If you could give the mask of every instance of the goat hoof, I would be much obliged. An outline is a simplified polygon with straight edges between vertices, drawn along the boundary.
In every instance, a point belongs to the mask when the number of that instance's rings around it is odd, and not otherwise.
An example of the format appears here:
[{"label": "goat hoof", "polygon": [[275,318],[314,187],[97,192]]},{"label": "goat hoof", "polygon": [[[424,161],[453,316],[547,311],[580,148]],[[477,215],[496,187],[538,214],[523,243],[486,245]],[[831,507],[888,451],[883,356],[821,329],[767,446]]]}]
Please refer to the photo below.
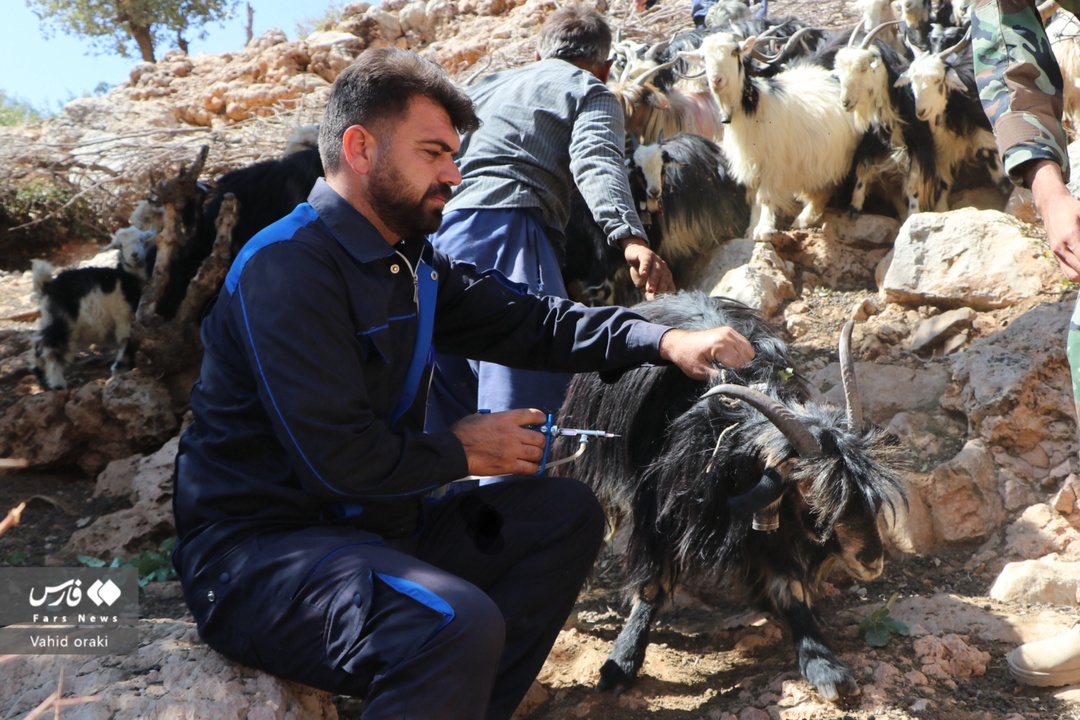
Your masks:
[{"label": "goat hoof", "polygon": [[624,691],[633,685],[634,681],[633,671],[622,668],[616,661],[608,659],[600,669],[600,677],[596,685],[597,690],[603,692],[610,692],[617,697]]},{"label": "goat hoof", "polygon": [[837,661],[831,661],[825,658],[819,658],[810,662],[805,671],[805,675],[821,696],[830,701],[837,702],[859,695],[860,689],[851,670]]}]

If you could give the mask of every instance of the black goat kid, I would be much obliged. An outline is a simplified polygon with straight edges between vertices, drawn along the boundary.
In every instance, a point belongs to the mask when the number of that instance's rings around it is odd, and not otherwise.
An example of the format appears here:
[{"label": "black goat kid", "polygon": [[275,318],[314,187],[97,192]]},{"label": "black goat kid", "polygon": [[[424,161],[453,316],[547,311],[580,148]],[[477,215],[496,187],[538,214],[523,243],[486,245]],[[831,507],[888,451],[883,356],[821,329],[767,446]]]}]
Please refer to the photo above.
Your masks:
[{"label": "black goat kid", "polygon": [[682,576],[723,577],[755,604],[783,620],[791,633],[801,672],[829,700],[859,693],[853,673],[829,648],[811,605],[821,583],[837,559],[856,580],[871,580],[882,571],[884,549],[877,523],[879,509],[904,496],[899,473],[901,449],[892,436],[875,427],[863,427],[850,352],[850,323],[843,334],[841,360],[848,411],[811,401],[806,385],[792,373],[787,347],[754,311],[732,300],[684,292],[635,307],[650,320],[690,330],[729,325],[751,340],[757,354],[753,362],[742,369],[723,368],[711,389],[688,378],[672,366],[632,369],[610,384],[597,374],[578,375],[570,386],[559,425],[602,428],[621,435],[623,440],[597,444],[575,463],[573,474],[592,486],[614,522],[624,520],[630,524],[627,589],[634,599],[630,616],[600,674],[599,688],[618,692],[631,684],[642,664],[653,618]]}]

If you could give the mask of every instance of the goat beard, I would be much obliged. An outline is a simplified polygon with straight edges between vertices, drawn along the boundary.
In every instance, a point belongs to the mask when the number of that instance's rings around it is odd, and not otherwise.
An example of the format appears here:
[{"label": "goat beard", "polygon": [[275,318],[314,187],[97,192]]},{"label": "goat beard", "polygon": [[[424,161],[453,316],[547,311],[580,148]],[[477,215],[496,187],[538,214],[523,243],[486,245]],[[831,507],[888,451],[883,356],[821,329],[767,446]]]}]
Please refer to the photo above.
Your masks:
[{"label": "goat beard", "polygon": [[[443,206],[452,196],[451,186],[444,183],[432,183],[418,200],[413,199],[413,190],[393,165],[390,157],[378,161],[371,175],[369,189],[373,206],[386,226],[401,237],[406,238],[430,234],[438,230],[441,225],[443,214]],[[428,200],[439,199],[444,201],[433,208],[428,206]]]}]

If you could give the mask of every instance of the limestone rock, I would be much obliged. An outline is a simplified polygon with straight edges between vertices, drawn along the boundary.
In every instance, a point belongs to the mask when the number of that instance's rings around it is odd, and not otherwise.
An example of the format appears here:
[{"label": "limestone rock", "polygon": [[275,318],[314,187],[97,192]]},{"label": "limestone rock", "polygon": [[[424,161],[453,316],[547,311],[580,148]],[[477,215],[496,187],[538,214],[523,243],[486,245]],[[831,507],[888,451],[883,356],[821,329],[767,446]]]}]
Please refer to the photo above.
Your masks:
[{"label": "limestone rock", "polygon": [[1049,559],[1041,559],[1008,563],[995,581],[989,592],[991,598],[1004,602],[1018,602],[1048,604],[1062,606],[1080,606],[1080,562],[1062,562]]},{"label": "limestone rock", "polygon": [[1026,234],[1024,225],[1014,218],[999,212],[966,209],[943,213],[918,213],[911,215],[900,229],[892,253],[882,262],[880,288],[886,301],[911,305],[932,304],[944,307],[966,306],[978,310],[1005,307],[1038,295],[1057,283],[1060,272],[1053,261],[1044,256],[1042,247]]},{"label": "limestone rock", "polygon": [[98,701],[63,707],[62,717],[66,720],[104,720],[108,718],[157,718],[164,720],[195,718],[282,720],[335,720],[339,717],[329,694],[232,663],[200,641],[193,623],[171,621],[141,620],[139,626],[140,644],[137,651],[127,655],[84,656],[68,655],[35,655],[13,656],[0,673],[0,697],[6,698],[5,710],[13,717],[23,717],[55,690],[62,669],[64,696],[97,695]]}]

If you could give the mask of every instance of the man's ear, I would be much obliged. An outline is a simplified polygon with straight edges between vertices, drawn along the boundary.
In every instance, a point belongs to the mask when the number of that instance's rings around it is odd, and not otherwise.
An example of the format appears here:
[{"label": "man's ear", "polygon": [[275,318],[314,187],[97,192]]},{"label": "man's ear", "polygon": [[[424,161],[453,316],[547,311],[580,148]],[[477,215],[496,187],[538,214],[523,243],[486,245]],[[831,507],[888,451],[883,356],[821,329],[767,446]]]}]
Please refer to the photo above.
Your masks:
[{"label": "man's ear", "polygon": [[376,148],[376,142],[374,137],[363,125],[353,125],[345,130],[342,141],[343,158],[349,167],[357,174],[368,174],[374,161],[374,152]]}]

